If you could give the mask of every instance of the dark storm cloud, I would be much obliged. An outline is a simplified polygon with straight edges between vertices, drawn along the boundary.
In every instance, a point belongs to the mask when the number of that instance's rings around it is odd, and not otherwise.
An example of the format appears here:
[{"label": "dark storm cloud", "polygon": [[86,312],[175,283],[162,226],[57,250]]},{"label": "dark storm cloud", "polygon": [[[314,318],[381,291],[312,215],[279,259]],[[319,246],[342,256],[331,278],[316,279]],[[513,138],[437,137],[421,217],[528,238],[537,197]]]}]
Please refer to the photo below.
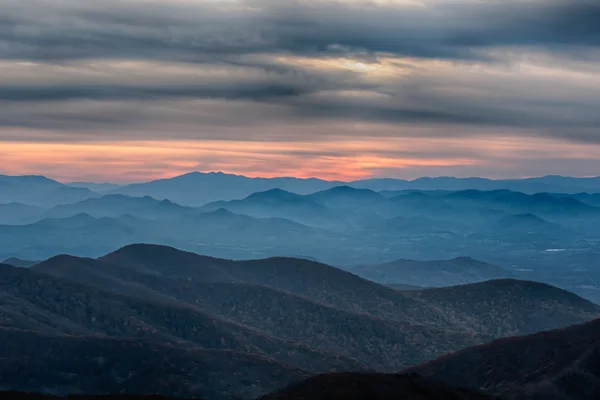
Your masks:
[{"label": "dark storm cloud", "polygon": [[[75,82],[57,79],[40,69],[40,79],[16,78],[16,82],[0,81],[0,126],[61,130],[84,136],[86,130],[102,129],[105,136],[132,135],[121,129],[156,126],[158,131],[146,130],[146,136],[188,137],[197,126],[216,127],[191,135],[200,138],[244,136],[254,140],[268,135],[263,131],[224,133],[219,127],[257,126],[267,123],[299,123],[309,120],[351,120],[397,124],[430,124],[475,127],[525,128],[547,136],[586,142],[598,142],[600,91],[559,81],[529,82],[489,76],[485,84],[475,79],[449,86],[452,77],[421,75],[418,66],[411,66],[415,76],[373,82],[354,72],[330,71],[282,61],[278,57],[306,57],[316,61],[346,56],[376,65],[386,55],[449,60],[459,65],[473,63],[489,66],[506,61],[494,51],[508,47],[529,51],[546,52],[588,64],[597,58],[600,45],[600,1],[585,0],[551,1],[426,2],[426,6],[357,4],[340,1],[248,0],[237,2],[184,2],[44,0],[0,0],[0,60],[7,62],[32,61],[48,66],[64,66],[76,69],[95,60],[128,60],[190,63],[199,68],[241,68],[229,79],[214,80],[210,75],[186,76],[181,83],[157,76],[155,81],[131,82],[135,76],[113,74],[103,78],[88,79],[87,75]],[[211,99],[228,100],[210,113],[200,113],[177,102]],[[437,129],[428,135],[465,136],[460,130]],[[157,109],[148,103],[156,101],[177,103]],[[72,101],[91,100],[89,107],[75,107]],[[246,113],[234,108],[236,101],[245,105]],[[545,84],[561,89],[546,93]],[[384,135],[405,135],[391,130]],[[347,96],[348,91],[360,93],[356,96]],[[472,90],[466,94],[459,93],[464,88]],[[276,105],[276,111],[264,108]]]},{"label": "dark storm cloud", "polygon": [[235,6],[210,2],[163,4],[147,2],[87,2],[39,0],[35,1],[3,0],[0,30],[1,56],[5,58],[61,61],[74,59],[104,57],[172,59],[201,62],[245,54],[268,53],[319,54],[323,55],[384,52],[407,56],[460,59],[486,58],[478,50],[501,46],[523,46],[570,52],[581,46],[598,46],[600,42],[600,3],[592,0],[540,1],[529,2],[511,1],[433,3],[425,7],[399,6],[352,5],[331,1],[305,1],[245,0]]},{"label": "dark storm cloud", "polygon": [[219,86],[203,85],[154,87],[116,86],[107,85],[51,86],[0,86],[0,100],[21,101],[55,101],[79,99],[107,100],[137,100],[174,97],[183,98],[213,98],[251,100],[267,100],[275,98],[297,96],[310,91],[310,87],[283,83],[251,83],[238,83],[232,86]]}]

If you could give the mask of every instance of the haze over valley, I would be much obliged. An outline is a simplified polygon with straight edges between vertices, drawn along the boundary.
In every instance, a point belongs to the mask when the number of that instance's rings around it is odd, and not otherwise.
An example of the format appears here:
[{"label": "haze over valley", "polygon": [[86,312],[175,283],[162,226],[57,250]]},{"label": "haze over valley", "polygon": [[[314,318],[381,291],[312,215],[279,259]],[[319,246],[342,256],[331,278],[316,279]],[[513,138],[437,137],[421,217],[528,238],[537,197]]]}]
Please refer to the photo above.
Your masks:
[{"label": "haze over valley", "polygon": [[[0,205],[0,259],[41,260],[60,254],[88,257],[97,257],[132,243],[164,244],[205,255],[239,260],[277,256],[306,258],[330,264],[384,284],[406,284],[425,287],[435,287],[505,278],[536,280],[565,288],[593,301],[600,302],[600,270],[596,267],[600,251],[600,205],[594,193],[586,194],[580,190],[600,190],[600,180],[558,177],[505,181],[442,178],[412,181],[386,179],[383,191],[381,181],[337,182],[294,179],[253,179],[219,173],[193,173],[171,179],[93,191],[40,177],[2,177],[1,181],[8,188]],[[569,187],[572,194],[553,191]],[[552,191],[535,193],[540,186]],[[222,196],[223,200],[209,201]],[[514,191],[519,186],[524,192]]]}]

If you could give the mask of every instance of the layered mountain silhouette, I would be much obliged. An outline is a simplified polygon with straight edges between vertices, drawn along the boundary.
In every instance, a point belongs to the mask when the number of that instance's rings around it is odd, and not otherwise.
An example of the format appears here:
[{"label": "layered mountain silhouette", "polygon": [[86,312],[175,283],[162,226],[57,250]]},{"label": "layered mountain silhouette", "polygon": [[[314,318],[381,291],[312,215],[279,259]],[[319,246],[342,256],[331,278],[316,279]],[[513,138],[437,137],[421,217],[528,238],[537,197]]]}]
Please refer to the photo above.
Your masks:
[{"label": "layered mountain silhouette", "polygon": [[34,261],[26,260],[21,259],[12,257],[7,259],[3,261],[3,264],[11,265],[12,266],[21,267],[25,268],[30,267],[38,263],[38,261]]},{"label": "layered mountain silhouette", "polygon": [[460,257],[449,260],[426,261],[406,260],[399,260],[377,265],[360,267],[352,270],[357,274],[367,279],[385,284],[403,284],[428,287],[447,286],[478,282],[507,277],[508,272],[497,266],[467,257]]},{"label": "layered mountain silhouette", "polygon": [[280,189],[300,194],[309,194],[345,185],[358,189],[369,189],[374,191],[429,190],[444,190],[448,191],[475,190],[485,191],[506,190],[530,194],[539,193],[565,193],[569,194],[590,193],[600,193],[600,178],[578,178],[555,176],[525,179],[503,180],[494,180],[482,178],[457,178],[451,177],[421,178],[410,181],[398,179],[370,179],[351,182],[327,181],[318,179],[278,178],[251,178],[233,174],[192,172],[178,177],[128,185],[98,184],[79,182],[64,184],[39,176],[12,176],[0,175],[0,187],[4,189],[0,198],[0,203],[20,201],[29,204],[49,206],[75,202],[104,193],[122,194],[135,197],[149,196],[160,200],[167,199],[183,205],[200,206],[212,201],[242,199],[253,193],[276,189]]},{"label": "layered mountain silhouette", "polygon": [[[238,214],[222,209],[212,212],[180,212],[178,206],[149,200],[150,204],[159,204],[158,208],[138,208],[133,214],[154,213],[155,219],[140,218],[127,214],[116,217],[95,217],[85,213],[81,213],[62,218],[47,218],[28,225],[0,225],[0,257],[4,258],[15,257],[27,259],[42,259],[61,253],[67,253],[84,256],[98,256],[118,247],[137,242],[160,243],[171,244],[212,254],[240,258],[248,258],[269,255],[269,249],[273,248],[279,241],[286,240],[291,244],[289,249],[281,245],[275,250],[281,253],[303,252],[303,244],[318,242],[318,238],[327,236],[326,232],[319,231],[295,222],[279,218],[260,219]],[[113,216],[119,212],[110,212]]]},{"label": "layered mountain silhouette", "polygon": [[0,224],[24,224],[34,222],[44,216],[45,208],[14,202],[8,203],[0,204]]},{"label": "layered mountain silhouette", "polygon": [[334,211],[317,202],[312,200],[308,197],[299,195],[279,189],[272,189],[267,191],[255,193],[241,200],[221,201],[210,203],[200,208],[203,211],[214,211],[220,209],[226,209],[234,213],[243,214],[259,218],[283,218],[309,225],[320,227],[328,227],[333,223],[332,219],[335,218]]},{"label": "layered mountain silhouette", "polygon": [[[575,292],[600,303],[600,272],[591,267],[600,255],[597,238],[600,233],[600,208],[594,205],[595,193],[527,193],[495,187],[491,190],[475,185],[484,182],[497,186],[500,181],[474,180],[449,180],[475,186],[466,190],[426,190],[411,188],[411,185],[433,185],[445,182],[445,178],[410,181],[397,191],[375,192],[376,187],[359,187],[354,183],[288,179],[252,179],[241,176],[195,173],[176,178],[113,189],[103,186],[101,194],[82,188],[75,188],[41,177],[5,177],[3,186],[13,185],[22,189],[2,191],[0,208],[0,259],[12,258],[40,260],[63,253],[86,257],[97,257],[119,247],[138,242],[163,244],[202,254],[237,260],[281,256],[298,256],[315,259],[353,271],[356,266],[373,265],[400,259],[441,260],[467,256],[501,266],[509,277],[546,282]],[[543,180],[545,186],[566,182],[570,179],[550,178],[538,180],[523,180],[524,185]],[[62,199],[51,194],[52,190],[77,190],[79,195]],[[440,281],[437,286],[471,282],[471,280]],[[594,184],[594,179],[573,180],[573,185]],[[412,282],[418,286],[431,286],[426,282]],[[217,201],[206,204],[206,195]]]},{"label": "layered mountain silhouette", "polygon": [[461,201],[466,202],[487,203],[496,207],[519,213],[562,214],[560,213],[568,213],[572,215],[580,214],[597,213],[598,209],[573,197],[559,197],[553,196],[547,193],[537,193],[530,195],[524,193],[505,190],[484,191],[472,190],[466,190],[448,194],[444,197],[452,203]]},{"label": "layered mountain silhouette", "polygon": [[125,186],[114,190],[112,192],[133,196],[141,197],[146,195],[159,199],[167,198],[175,202],[185,205],[199,206],[213,201],[241,199],[255,193],[277,188],[299,194],[308,194],[329,189],[333,187],[345,185],[359,189],[382,190],[445,190],[454,191],[471,189],[482,190],[511,190],[530,194],[543,192],[572,193],[588,192],[593,193],[600,193],[600,178],[547,177],[517,180],[493,180],[481,178],[454,178],[450,177],[422,178],[411,181],[396,179],[374,179],[351,182],[327,181],[316,179],[280,178],[250,178],[242,176],[220,173],[207,173],[193,172],[178,177]]},{"label": "layered mountain silhouette", "polygon": [[326,189],[336,185],[336,183],[315,179],[281,178],[249,178],[244,176],[220,173],[206,173],[194,172],[172,178],[124,186],[111,192],[139,197],[147,195],[157,199],[168,199],[183,205],[200,206],[213,201],[241,199],[257,192],[261,192],[273,189],[279,189],[301,194],[307,194]]},{"label": "layered mountain silhouette", "polygon": [[14,176],[0,175],[0,204],[5,203],[21,203],[35,206],[50,207],[55,205],[72,203],[99,195],[85,188],[71,187],[50,179],[40,176]]},{"label": "layered mountain silhouette", "polygon": [[44,213],[45,218],[62,218],[84,213],[97,218],[106,217],[116,218],[125,215],[129,215],[139,218],[143,218],[153,220],[173,220],[180,219],[194,212],[194,209],[187,207],[183,207],[168,200],[158,201],[148,196],[142,197],[132,197],[121,195],[106,195],[101,197],[88,199],[77,203],[57,206]]}]

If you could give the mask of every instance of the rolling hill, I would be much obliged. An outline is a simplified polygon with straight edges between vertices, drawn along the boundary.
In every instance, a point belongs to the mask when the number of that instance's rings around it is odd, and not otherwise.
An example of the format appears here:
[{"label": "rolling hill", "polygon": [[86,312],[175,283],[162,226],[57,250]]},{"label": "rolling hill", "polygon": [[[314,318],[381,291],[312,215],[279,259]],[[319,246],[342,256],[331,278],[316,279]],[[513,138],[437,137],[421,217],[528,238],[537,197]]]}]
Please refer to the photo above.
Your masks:
[{"label": "rolling hill", "polygon": [[[569,293],[547,285],[512,280],[494,281],[446,288],[411,291],[398,291],[327,265],[304,259],[278,258],[238,261],[202,256],[165,246],[137,244],[127,246],[97,259],[61,255],[37,264],[27,269],[0,264],[0,334],[17,329],[22,341],[15,339],[0,348],[0,359],[7,363],[22,360],[20,368],[31,370],[27,375],[10,375],[6,382],[18,382],[9,389],[48,391],[63,394],[69,391],[96,391],[93,378],[96,373],[108,387],[134,391],[144,379],[156,380],[148,390],[162,394],[195,395],[219,399],[219,393],[237,393],[243,400],[256,397],[313,374],[341,371],[393,372],[428,361],[445,354],[512,334],[523,334],[585,322],[600,316],[600,307]],[[162,379],[142,367],[143,361],[153,354],[156,358],[149,364],[170,371],[182,362],[184,372],[175,371]],[[184,373],[192,369],[208,383],[201,387]],[[387,377],[367,377],[377,388]],[[405,387],[401,377],[400,381],[388,383],[399,390]],[[50,378],[62,383],[53,389],[47,386]],[[129,343],[138,350],[120,350],[124,343]],[[121,377],[128,369],[132,379],[123,382]],[[201,353],[204,361],[196,359],[196,351]],[[273,373],[280,374],[271,380],[268,375]]]},{"label": "rolling hill", "polygon": [[[443,308],[447,314],[464,320],[467,327],[469,318],[477,321],[478,330],[496,337],[520,335],[573,325],[594,318],[600,307],[570,292],[543,283],[510,279],[501,279],[477,283],[417,291],[408,292],[407,295],[424,300],[429,304],[436,305]],[[572,314],[572,310],[576,310],[587,317],[580,318]],[[549,313],[533,310],[553,310]],[[458,316],[462,314],[464,318]]]},{"label": "rolling hill", "polygon": [[504,399],[567,400],[597,399],[600,395],[600,319],[585,324],[572,326],[565,329],[548,331],[528,336],[500,339],[485,345],[469,348],[454,354],[447,355],[429,363],[410,369],[409,372],[416,372],[430,378],[467,387],[480,388],[488,393],[503,395]]},{"label": "rolling hill", "polygon": [[[456,287],[457,293],[443,289],[408,292],[399,292],[335,268],[308,260],[281,258],[245,261],[234,261],[202,256],[163,246],[145,245],[131,245],[96,260],[65,256],[55,257],[33,267],[34,271],[79,285],[94,287],[99,290],[177,306],[191,307],[224,320],[257,329],[271,336],[325,351],[330,350],[379,370],[394,370],[451,350],[482,342],[494,337],[525,333],[550,327],[560,327],[589,320],[600,314],[600,308],[574,295],[560,297],[563,291],[546,285],[543,290],[533,291],[527,281],[516,287],[467,285]],[[479,308],[464,299],[477,293],[495,293],[498,299],[487,303],[483,299]],[[511,318],[501,318],[515,312],[515,304],[518,300],[523,302],[523,311]],[[490,319],[484,308],[496,318]]]}]

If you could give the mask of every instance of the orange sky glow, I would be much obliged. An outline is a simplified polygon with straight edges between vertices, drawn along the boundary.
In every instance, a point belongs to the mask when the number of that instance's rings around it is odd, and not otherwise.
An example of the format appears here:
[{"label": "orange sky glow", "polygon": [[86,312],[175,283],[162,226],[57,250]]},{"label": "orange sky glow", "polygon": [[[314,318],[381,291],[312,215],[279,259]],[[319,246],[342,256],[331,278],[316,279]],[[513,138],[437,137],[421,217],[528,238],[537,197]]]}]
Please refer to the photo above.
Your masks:
[{"label": "orange sky glow", "polygon": [[[77,143],[54,143],[0,142],[3,156],[0,160],[0,172],[11,175],[42,174],[61,181],[93,181],[132,182],[171,177],[193,171],[220,171],[250,176],[273,177],[277,176],[314,177],[331,180],[352,180],[377,176],[379,170],[396,171],[395,176],[402,177],[405,169],[419,167],[436,168],[441,176],[445,168],[460,166],[469,167],[481,166],[491,162],[493,157],[503,161],[512,157],[534,159],[544,157],[547,152],[561,151],[564,157],[579,159],[592,159],[597,156],[597,149],[584,145],[510,137],[476,138],[469,141],[469,150],[478,157],[451,156],[445,157],[428,157],[426,151],[431,148],[456,149],[458,154],[464,142],[443,138],[414,140],[393,138],[368,140],[363,139],[345,140],[315,144],[299,142],[205,141],[132,141]],[[390,153],[391,148],[399,151]],[[407,156],[402,153],[415,155]]]}]

